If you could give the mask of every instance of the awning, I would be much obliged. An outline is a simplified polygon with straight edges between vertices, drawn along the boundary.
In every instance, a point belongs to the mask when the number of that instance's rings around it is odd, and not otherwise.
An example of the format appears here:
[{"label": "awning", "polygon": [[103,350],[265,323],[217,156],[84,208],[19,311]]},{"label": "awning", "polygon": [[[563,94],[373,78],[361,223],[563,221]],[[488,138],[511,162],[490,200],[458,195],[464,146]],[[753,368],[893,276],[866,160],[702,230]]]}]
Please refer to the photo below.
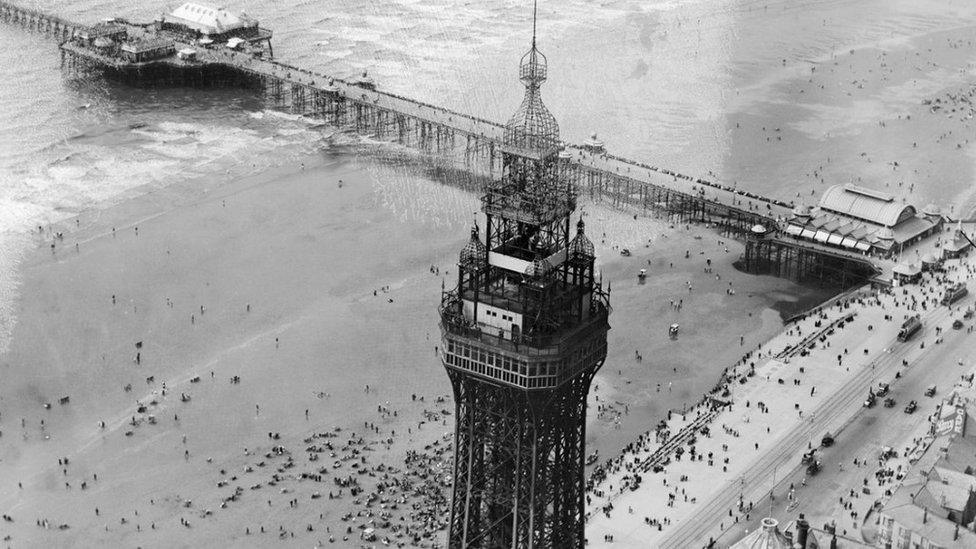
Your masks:
[{"label": "awning", "polygon": [[798,236],[802,234],[803,228],[796,225],[790,224],[786,226],[785,232],[788,234]]}]

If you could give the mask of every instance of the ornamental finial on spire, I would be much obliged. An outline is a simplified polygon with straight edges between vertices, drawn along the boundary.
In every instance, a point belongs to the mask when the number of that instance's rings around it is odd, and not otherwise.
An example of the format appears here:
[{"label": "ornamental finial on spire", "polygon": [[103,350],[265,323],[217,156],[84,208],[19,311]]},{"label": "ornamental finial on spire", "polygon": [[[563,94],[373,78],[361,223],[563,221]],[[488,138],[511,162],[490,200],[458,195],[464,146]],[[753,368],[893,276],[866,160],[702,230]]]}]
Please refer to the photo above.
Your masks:
[{"label": "ornamental finial on spire", "polygon": [[520,79],[526,89],[522,104],[506,125],[504,136],[504,144],[522,149],[548,153],[559,148],[559,128],[555,119],[542,102],[539,90],[541,84],[547,80],[547,58],[536,48],[536,19],[537,5],[534,5],[533,16],[533,34],[531,48],[521,59],[519,73]]},{"label": "ornamental finial on spire", "polygon": [[533,30],[531,46],[530,50],[524,55],[520,63],[520,79],[526,87],[533,87],[538,88],[547,78],[547,59],[536,47],[537,4],[537,0],[535,1],[533,11]]}]

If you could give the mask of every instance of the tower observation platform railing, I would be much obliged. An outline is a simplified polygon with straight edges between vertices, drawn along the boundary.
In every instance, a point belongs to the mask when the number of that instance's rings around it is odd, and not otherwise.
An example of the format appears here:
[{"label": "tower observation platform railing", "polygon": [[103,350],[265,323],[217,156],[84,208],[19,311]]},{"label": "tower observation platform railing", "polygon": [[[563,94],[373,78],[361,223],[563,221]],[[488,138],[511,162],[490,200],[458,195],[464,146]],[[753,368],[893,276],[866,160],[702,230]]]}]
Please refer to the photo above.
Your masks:
[{"label": "tower observation platform railing", "polygon": [[595,300],[586,319],[559,334],[540,336],[517,336],[510,338],[485,330],[467,320],[460,311],[460,300],[455,292],[445,292],[440,310],[443,344],[442,350],[445,367],[465,374],[485,378],[491,382],[524,390],[537,390],[554,389],[573,379],[588,367],[601,365],[606,355],[606,332],[609,328],[608,319],[611,309],[604,295]]},{"label": "tower observation platform railing", "polygon": [[[479,304],[486,305],[521,315],[530,315],[541,307],[541,301],[523,294],[524,289],[520,290],[518,285],[505,283],[506,275],[501,275],[491,282],[487,288],[482,289],[476,293],[470,288],[466,288],[460,295],[461,300],[475,301],[476,297]],[[547,310],[564,314],[568,318],[572,318],[585,294],[587,289],[572,283],[564,284],[560,279],[544,278],[530,279],[524,283],[534,290],[549,291],[545,303]]]},{"label": "tower observation platform railing", "polygon": [[485,329],[465,317],[462,311],[462,298],[456,290],[444,291],[440,307],[441,324],[445,332],[468,339],[482,341],[509,352],[527,356],[558,356],[597,330],[607,325],[612,308],[609,303],[609,295],[597,288],[594,292],[587,316],[580,322],[558,333],[540,335],[518,334],[510,337],[500,336]]}]

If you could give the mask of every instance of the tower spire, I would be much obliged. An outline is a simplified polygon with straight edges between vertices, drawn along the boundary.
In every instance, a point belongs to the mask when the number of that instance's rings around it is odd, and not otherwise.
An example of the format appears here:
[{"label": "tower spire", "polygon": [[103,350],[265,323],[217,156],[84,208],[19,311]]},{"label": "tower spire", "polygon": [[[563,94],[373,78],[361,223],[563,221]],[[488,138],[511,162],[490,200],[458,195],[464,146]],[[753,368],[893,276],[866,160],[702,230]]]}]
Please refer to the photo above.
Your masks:
[{"label": "tower spire", "polygon": [[534,0],[533,17],[533,25],[532,46],[534,50],[536,46],[536,33],[537,11],[537,6],[538,0]]},{"label": "tower spire", "polygon": [[542,102],[539,90],[541,84],[547,80],[547,59],[537,48],[537,8],[538,0],[534,0],[533,13],[532,44],[529,51],[524,54],[520,62],[519,77],[526,89],[522,104],[506,125],[503,141],[505,145],[536,153],[550,154],[558,149],[559,139],[559,128],[555,119]]},{"label": "tower spire", "polygon": [[546,58],[537,48],[537,0],[533,0],[533,43],[521,60],[518,73],[526,92],[520,107],[506,125],[500,151],[503,173],[487,182],[481,204],[485,220],[484,241],[479,238],[477,223],[459,256],[456,289],[442,293],[440,308],[441,345],[438,355],[452,384],[455,406],[453,489],[448,547],[523,547],[580,549],[585,545],[584,516],[587,394],[593,377],[606,361],[610,290],[595,279],[595,251],[580,219],[576,237],[570,242],[571,217],[576,207],[576,189],[561,170],[558,125],[541,100],[539,90],[546,77]]}]

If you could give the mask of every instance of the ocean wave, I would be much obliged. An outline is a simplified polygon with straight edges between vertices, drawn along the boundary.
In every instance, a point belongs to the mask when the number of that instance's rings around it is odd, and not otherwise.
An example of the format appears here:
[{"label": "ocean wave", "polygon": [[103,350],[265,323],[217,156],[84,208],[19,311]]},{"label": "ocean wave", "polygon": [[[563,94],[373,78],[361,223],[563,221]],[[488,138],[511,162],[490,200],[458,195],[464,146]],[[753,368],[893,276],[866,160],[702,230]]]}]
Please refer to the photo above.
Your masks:
[{"label": "ocean wave", "polygon": [[[0,355],[8,349],[13,329],[16,323],[16,304],[19,298],[20,281],[19,276],[19,267],[25,252],[29,247],[29,241],[24,233],[17,233],[10,231],[0,231]],[[0,214],[5,216],[8,212],[4,204],[0,203]]]}]

